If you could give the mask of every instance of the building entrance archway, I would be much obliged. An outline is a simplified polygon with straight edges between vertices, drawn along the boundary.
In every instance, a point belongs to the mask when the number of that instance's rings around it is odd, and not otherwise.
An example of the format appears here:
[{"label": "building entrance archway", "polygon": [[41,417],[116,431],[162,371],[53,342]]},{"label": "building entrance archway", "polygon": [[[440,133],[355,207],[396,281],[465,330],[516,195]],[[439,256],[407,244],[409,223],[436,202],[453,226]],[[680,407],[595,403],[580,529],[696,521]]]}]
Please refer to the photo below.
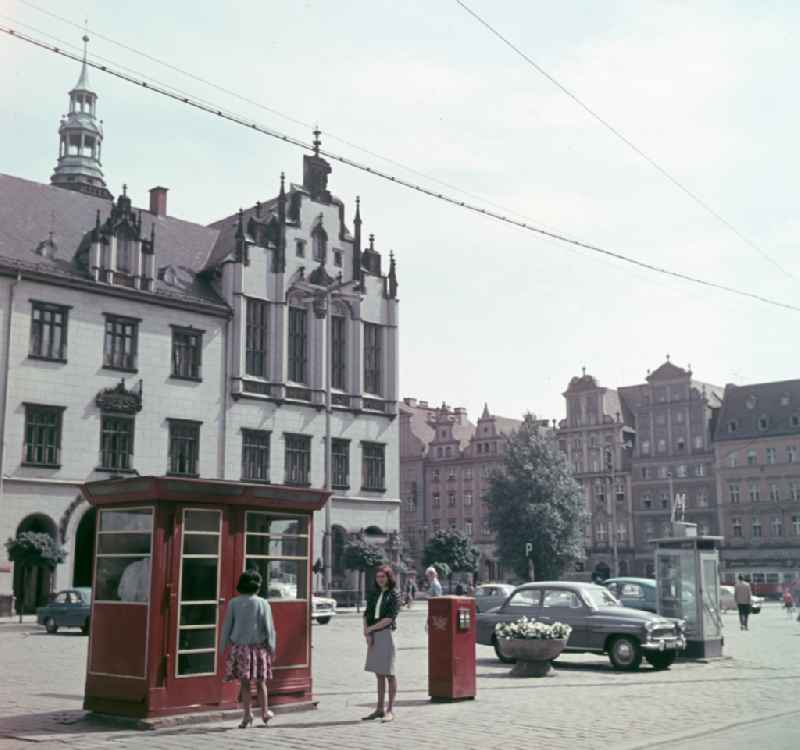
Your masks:
[{"label": "building entrance archway", "polygon": [[75,536],[73,559],[73,572],[72,585],[76,587],[92,587],[92,565],[94,552],[95,534],[96,508],[92,507],[85,511],[78,525]]},{"label": "building entrance archway", "polygon": [[[45,567],[14,564],[13,590],[16,601],[16,609],[18,613],[27,614],[35,613],[37,607],[46,605],[54,584],[55,571]],[[56,526],[52,519],[43,514],[31,514],[23,519],[16,531],[16,537],[25,532],[44,533],[57,540],[57,531]]]}]

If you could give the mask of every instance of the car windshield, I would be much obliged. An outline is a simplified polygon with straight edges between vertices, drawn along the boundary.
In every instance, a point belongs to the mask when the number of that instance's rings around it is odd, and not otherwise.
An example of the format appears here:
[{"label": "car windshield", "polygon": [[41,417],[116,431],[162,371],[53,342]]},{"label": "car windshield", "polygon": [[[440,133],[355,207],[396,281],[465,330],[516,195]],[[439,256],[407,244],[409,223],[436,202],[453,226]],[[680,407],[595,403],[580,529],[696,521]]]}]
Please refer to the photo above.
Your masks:
[{"label": "car windshield", "polygon": [[584,597],[589,601],[592,606],[597,608],[602,607],[616,607],[621,606],[620,602],[606,589],[601,587],[586,588],[582,590]]}]

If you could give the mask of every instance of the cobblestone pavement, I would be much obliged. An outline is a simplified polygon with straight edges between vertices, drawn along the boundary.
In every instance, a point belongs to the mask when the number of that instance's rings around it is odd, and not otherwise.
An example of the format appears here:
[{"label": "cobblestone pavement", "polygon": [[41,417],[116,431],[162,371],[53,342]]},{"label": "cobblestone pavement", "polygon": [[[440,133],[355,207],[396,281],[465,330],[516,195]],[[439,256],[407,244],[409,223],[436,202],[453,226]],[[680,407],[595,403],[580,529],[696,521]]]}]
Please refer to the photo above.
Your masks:
[{"label": "cobblestone pavement", "polygon": [[680,663],[663,673],[644,666],[638,673],[614,673],[603,656],[569,656],[558,662],[556,679],[519,680],[508,677],[508,667],[498,664],[490,648],[478,647],[478,700],[451,704],[430,704],[427,697],[424,608],[402,613],[397,635],[399,697],[394,724],[364,724],[358,720],[372,709],[374,679],[362,671],[364,653],[357,617],[343,614],[326,626],[314,626],[315,693],[319,701],[318,711],[280,715],[269,729],[238,730],[234,722],[205,724],[142,733],[87,720],[81,710],[86,638],[76,634],[46,635],[34,625],[0,624],[0,662],[3,680],[0,689],[0,748],[53,748],[89,750],[133,750],[137,748],[256,748],[268,741],[288,750],[334,750],[372,745],[392,750],[501,746],[506,750],[616,747],[623,750],[761,747],[772,750],[800,746],[800,624],[786,618],[775,604],[753,618],[750,632],[739,632],[734,615],[726,615],[726,658],[708,663]]}]

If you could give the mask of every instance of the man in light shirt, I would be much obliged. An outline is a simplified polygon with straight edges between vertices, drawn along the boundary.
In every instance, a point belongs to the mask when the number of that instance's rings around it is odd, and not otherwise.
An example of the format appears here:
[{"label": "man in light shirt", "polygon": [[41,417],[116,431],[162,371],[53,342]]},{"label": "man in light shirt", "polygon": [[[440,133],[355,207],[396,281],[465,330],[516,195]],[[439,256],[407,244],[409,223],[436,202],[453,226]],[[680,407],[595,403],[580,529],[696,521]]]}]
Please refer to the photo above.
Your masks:
[{"label": "man in light shirt", "polygon": [[425,574],[429,584],[429,591],[430,597],[435,597],[442,596],[443,591],[442,586],[438,578],[438,574],[436,570],[432,565],[426,569]]},{"label": "man in light shirt", "polygon": [[749,630],[748,621],[752,603],[752,594],[750,585],[744,578],[744,576],[740,574],[737,582],[734,588],[734,598],[739,610],[740,630]]}]

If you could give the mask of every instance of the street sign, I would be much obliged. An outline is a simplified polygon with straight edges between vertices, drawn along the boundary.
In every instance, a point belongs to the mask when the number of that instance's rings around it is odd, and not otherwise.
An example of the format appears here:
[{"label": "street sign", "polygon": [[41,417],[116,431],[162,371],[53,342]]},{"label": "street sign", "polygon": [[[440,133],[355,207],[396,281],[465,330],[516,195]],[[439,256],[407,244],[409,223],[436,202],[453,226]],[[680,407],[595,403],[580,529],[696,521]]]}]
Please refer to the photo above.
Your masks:
[{"label": "street sign", "polygon": [[530,542],[526,542],[525,545],[525,553],[526,557],[530,557],[532,553],[533,549],[533,544]]}]

